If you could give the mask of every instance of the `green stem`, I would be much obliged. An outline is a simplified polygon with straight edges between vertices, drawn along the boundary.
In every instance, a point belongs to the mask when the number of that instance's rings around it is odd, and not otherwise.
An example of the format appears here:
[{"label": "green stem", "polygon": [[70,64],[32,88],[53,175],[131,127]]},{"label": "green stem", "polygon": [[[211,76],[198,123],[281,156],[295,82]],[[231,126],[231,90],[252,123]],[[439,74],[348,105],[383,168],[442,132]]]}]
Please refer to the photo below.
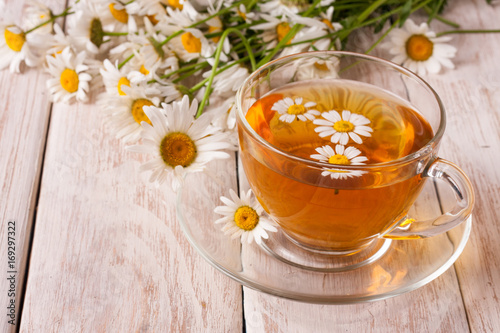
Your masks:
[{"label": "green stem", "polygon": [[494,29],[492,30],[453,30],[441,32],[436,34],[436,37],[438,37],[450,34],[461,34],[480,33],[500,33],[500,29]]},{"label": "green stem", "polygon": [[444,1],[445,0],[439,0],[439,1],[435,6],[433,10],[431,10],[430,14],[429,11],[430,7],[429,9],[427,5],[424,9],[428,12],[429,16],[427,23],[430,24],[433,19],[435,18],[438,13],[439,9],[442,5]]},{"label": "green stem", "polygon": [[30,29],[25,32],[25,35],[47,24],[54,22],[57,18],[62,17],[64,17],[68,15],[74,14],[76,12],[70,12],[71,8],[72,7],[69,7],[66,9],[60,14],[52,16],[49,20],[45,21],[34,27]]},{"label": "green stem", "polygon": [[129,34],[126,32],[104,32],[103,30],[103,35],[106,36],[126,36]]},{"label": "green stem", "polygon": [[169,42],[169,41],[183,33],[184,33],[184,30],[182,29],[178,31],[177,31],[168,37],[163,41],[160,43],[159,44],[160,47],[163,46]]},{"label": "green stem", "polygon": [[134,54],[132,54],[128,57],[122,62],[118,65],[118,69],[120,69],[129,61],[134,57]]},{"label": "green stem", "polygon": [[186,66],[180,68],[167,74],[160,76],[160,78],[165,79],[170,77],[176,74],[188,71],[194,68],[196,69],[195,72],[207,66],[209,64],[206,61],[201,63],[196,63]]},{"label": "green stem", "polygon": [[365,54],[369,54],[385,37],[399,24],[400,20],[398,18],[391,26],[369,49],[365,51]]},{"label": "green stem", "polygon": [[[217,74],[217,69],[222,51],[224,42],[225,40],[231,32],[237,33],[241,37],[245,38],[239,31],[233,28],[228,28],[230,29],[225,30],[220,39],[215,52],[215,58],[211,74],[207,81],[207,85],[205,93],[199,105],[196,117],[197,119],[201,115],[210,95],[211,91],[211,87],[214,79]],[[248,55],[251,59],[254,57],[251,48]],[[253,59],[252,63],[255,67],[255,59]]]},{"label": "green stem", "polygon": [[379,7],[384,4],[387,0],[380,0],[376,1],[372,4],[359,15],[357,19],[357,22],[360,23],[364,21],[370,15]]},{"label": "green stem", "polygon": [[[459,24],[444,18],[441,16],[436,14],[433,18],[443,23],[455,28],[459,28],[460,26]],[[428,6],[425,6],[424,9],[430,16],[432,12],[431,10]],[[430,23],[430,21],[427,22]]]}]

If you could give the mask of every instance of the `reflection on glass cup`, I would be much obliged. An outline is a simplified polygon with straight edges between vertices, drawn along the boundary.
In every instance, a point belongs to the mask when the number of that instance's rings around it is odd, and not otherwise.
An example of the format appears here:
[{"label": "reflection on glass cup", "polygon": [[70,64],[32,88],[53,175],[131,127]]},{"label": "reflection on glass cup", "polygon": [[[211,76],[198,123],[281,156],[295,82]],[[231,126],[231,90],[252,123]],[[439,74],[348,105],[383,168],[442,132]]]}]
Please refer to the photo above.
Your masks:
[{"label": "reflection on glass cup", "polygon": [[[472,187],[466,175],[455,165],[436,156],[445,126],[445,112],[439,97],[425,81],[402,67],[378,58],[353,53],[332,51],[303,53],[278,59],[257,70],[244,82],[237,95],[237,113],[241,160],[251,188],[266,211],[278,224],[290,239],[304,248],[338,254],[348,254],[358,252],[377,238],[416,238],[432,236],[449,230],[468,218],[472,210],[474,198]],[[430,220],[416,221],[407,213],[419,194],[427,178],[434,178],[448,184],[455,193],[456,205],[452,210]]]}]

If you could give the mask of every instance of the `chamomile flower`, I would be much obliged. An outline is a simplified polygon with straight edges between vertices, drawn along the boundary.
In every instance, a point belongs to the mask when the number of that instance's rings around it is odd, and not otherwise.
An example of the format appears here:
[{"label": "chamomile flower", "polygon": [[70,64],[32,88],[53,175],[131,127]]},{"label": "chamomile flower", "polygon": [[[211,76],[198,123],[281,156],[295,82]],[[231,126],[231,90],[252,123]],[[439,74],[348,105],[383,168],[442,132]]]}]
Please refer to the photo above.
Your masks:
[{"label": "chamomile flower", "polygon": [[438,73],[442,66],[448,68],[453,69],[454,65],[450,59],[454,57],[456,53],[456,48],[445,43],[451,41],[451,36],[437,37],[434,31],[429,30],[427,23],[423,23],[418,27],[411,19],[407,19],[402,28],[392,30],[389,35],[389,41],[383,44],[388,49],[390,54],[394,56],[391,60],[396,63],[400,64],[412,71],[420,75],[424,75],[427,73]]},{"label": "chamomile flower", "polygon": [[133,15],[129,14],[126,6],[115,0],[110,1],[106,0],[103,5],[100,11],[101,13],[101,19],[102,25],[106,31],[117,32],[124,32],[133,33],[137,31],[137,25]]},{"label": "chamomile flower", "polygon": [[[310,157],[317,160],[339,166],[356,165],[364,165],[368,159],[364,156],[360,156],[361,152],[360,150],[354,147],[347,147],[337,144],[334,149],[328,145],[321,147],[315,149],[320,154],[312,154]],[[360,170],[352,170],[338,169],[331,167],[333,168],[325,168],[321,175],[325,176],[329,176],[334,179],[343,179],[362,175],[364,172]]]},{"label": "chamomile flower", "polygon": [[161,3],[161,1],[157,0],[135,0],[133,1],[128,1],[125,6],[128,13],[143,16],[151,16],[152,19],[154,15],[160,13],[165,12]]},{"label": "chamomile flower", "polygon": [[193,116],[197,110],[198,104],[196,100],[189,104],[189,99],[186,94],[181,101],[169,104],[163,103],[161,109],[157,107],[145,107],[144,111],[152,123],[142,122],[143,131],[141,132],[142,144],[128,147],[130,151],[152,155],[153,159],[141,166],[140,171],[151,171],[149,181],[161,184],[170,179],[173,191],[178,190],[183,183],[184,176],[189,173],[203,171],[208,162],[215,159],[225,159],[231,156],[222,150],[231,148],[230,144],[225,141],[227,135],[210,126],[211,118],[205,114],[195,120]]},{"label": "chamomile flower", "polygon": [[342,145],[346,145],[350,138],[356,143],[361,144],[362,140],[360,136],[370,137],[373,130],[371,127],[367,126],[370,122],[370,120],[360,114],[352,113],[347,110],[343,110],[341,114],[340,112],[333,110],[326,112],[324,112],[320,115],[325,119],[315,119],[313,123],[320,126],[316,127],[315,130],[319,135],[321,137],[331,136],[331,143],[339,143]]},{"label": "chamomile flower", "polygon": [[257,14],[253,12],[248,12],[244,4],[240,4],[240,5],[232,10],[232,12],[233,12],[239,16],[247,23],[251,23],[257,19]]},{"label": "chamomile flower", "polygon": [[122,85],[130,86],[130,81],[127,77],[127,74],[123,70],[118,68],[118,62],[115,62],[115,65],[112,64],[110,60],[106,59],[103,62],[103,68],[100,69],[100,73],[102,77],[104,85],[108,94],[113,95],[125,95],[122,89]]},{"label": "chamomile flower", "polygon": [[47,81],[47,86],[54,102],[62,102],[67,103],[75,100],[84,102],[88,100],[89,83],[92,77],[88,72],[89,68],[85,63],[86,55],[85,51],[75,55],[69,47],[64,49],[61,53],[46,56],[47,70],[53,77]]},{"label": "chamomile flower", "polygon": [[307,58],[299,59],[300,63],[297,67],[297,76],[298,80],[320,79],[333,78],[337,78],[340,61],[338,58],[333,56],[333,57],[327,59],[315,58]]},{"label": "chamomile flower", "polygon": [[89,1],[82,1],[78,3],[78,7],[74,15],[71,15],[68,20],[69,22],[68,34],[72,37],[73,42],[77,50],[80,51],[84,50],[89,52],[92,54],[97,54],[102,52],[109,47],[109,36],[105,36],[98,6]]},{"label": "chamomile flower", "polygon": [[[27,1],[27,6],[25,12],[24,22],[23,27],[27,30],[31,29],[47,21],[51,18],[52,14],[50,8],[38,1],[34,0]],[[52,30],[52,22],[39,27],[37,30],[37,33],[42,34],[50,34]]]},{"label": "chamomile flower", "polygon": [[36,48],[33,43],[32,38],[35,35],[29,34],[25,34],[25,32],[16,25],[6,24],[8,25],[0,25],[0,70],[9,66],[11,72],[20,73],[20,64],[24,62],[31,67],[37,66],[39,62],[39,58],[36,52]]},{"label": "chamomile flower", "polygon": [[262,239],[269,239],[268,232],[276,232],[277,228],[273,225],[274,223],[263,215],[263,208],[253,196],[251,189],[246,193],[242,193],[241,198],[231,189],[229,198],[223,196],[219,199],[226,205],[216,207],[213,212],[225,216],[215,221],[215,224],[219,224],[224,223],[222,230],[226,235],[230,235],[232,240],[241,237],[241,244],[246,242],[249,244],[255,241],[259,246],[262,242]]},{"label": "chamomile flower", "polygon": [[143,108],[146,106],[159,106],[161,101],[161,91],[154,87],[142,85],[131,85],[131,87],[122,84],[121,87],[124,95],[107,94],[100,95],[97,102],[102,108],[104,113],[108,116],[106,124],[110,131],[114,133],[116,137],[122,139],[127,143],[134,143],[140,138],[141,126],[141,122],[152,123],[146,115]]},{"label": "chamomile flower", "polygon": [[285,97],[285,98],[274,103],[271,110],[277,111],[281,115],[279,118],[280,121],[291,123],[295,120],[298,119],[302,121],[313,120],[319,115],[322,114],[317,110],[311,108],[317,105],[316,103],[311,101],[303,104],[303,98],[301,97],[295,98],[295,100],[289,97]]},{"label": "chamomile flower", "polygon": [[172,50],[182,61],[187,62],[198,58],[201,56],[207,58],[213,55],[215,48],[212,44],[211,46],[208,41],[200,30],[196,29],[186,29],[180,36],[173,38],[170,42]]},{"label": "chamomile flower", "polygon": [[[287,10],[286,13],[279,18],[274,16],[262,13],[260,16],[265,22],[251,27],[252,30],[264,30],[259,34],[266,46],[266,49],[272,49],[288,35],[294,24],[302,24],[306,26],[313,26],[322,27],[322,23],[314,19],[297,15]],[[289,44],[295,40],[293,38],[286,43]]]}]

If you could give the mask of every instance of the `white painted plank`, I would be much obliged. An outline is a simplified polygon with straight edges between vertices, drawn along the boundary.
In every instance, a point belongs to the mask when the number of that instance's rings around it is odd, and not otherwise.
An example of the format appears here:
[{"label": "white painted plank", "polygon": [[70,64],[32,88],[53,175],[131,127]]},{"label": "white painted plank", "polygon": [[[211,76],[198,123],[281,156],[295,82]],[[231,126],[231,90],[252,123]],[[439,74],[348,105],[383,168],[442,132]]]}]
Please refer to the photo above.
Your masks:
[{"label": "white painted plank", "polygon": [[[217,332],[241,330],[242,318],[241,287],[215,270],[198,255],[185,238],[176,219],[175,194],[167,188],[156,189],[146,184],[146,176],[138,176],[139,156],[125,151],[125,147],[101,126],[100,110],[94,105],[75,105],[70,107],[56,104],[53,110],[43,177],[21,330],[28,332],[69,332],[77,330],[84,332],[168,331]],[[234,161],[220,161],[220,174],[226,175],[224,188],[233,187],[236,179]],[[211,189],[211,184],[197,184]]]},{"label": "white painted plank", "polygon": [[[2,269],[0,306],[3,310],[0,320],[0,332],[14,332],[19,322],[20,308],[24,288],[25,270],[29,253],[29,244],[32,228],[41,167],[41,163],[50,112],[50,105],[46,91],[45,82],[48,77],[39,70],[24,68],[23,74],[11,74],[8,68],[0,71],[0,99],[2,106],[0,113],[0,196],[0,248],[2,252],[0,259],[0,265]],[[0,11],[0,21],[21,24],[23,16],[24,1],[7,0],[2,2],[3,6]],[[15,221],[15,273],[6,273],[13,270],[7,267],[8,235],[8,221]],[[11,299],[15,301],[15,317],[12,326],[9,322],[12,318],[7,316]],[[57,11],[62,10],[65,2],[57,1],[45,1]],[[14,280],[6,280],[13,274]],[[14,282],[11,288],[10,281]],[[15,292],[15,296],[10,293]]]}]

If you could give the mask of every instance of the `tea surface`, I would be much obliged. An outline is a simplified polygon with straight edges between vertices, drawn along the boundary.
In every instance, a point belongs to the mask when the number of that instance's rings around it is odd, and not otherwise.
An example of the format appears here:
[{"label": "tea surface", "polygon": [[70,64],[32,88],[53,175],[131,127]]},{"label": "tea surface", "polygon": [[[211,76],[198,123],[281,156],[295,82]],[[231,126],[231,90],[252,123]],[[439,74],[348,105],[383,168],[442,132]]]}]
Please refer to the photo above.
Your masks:
[{"label": "tea surface", "polygon": [[252,139],[239,127],[242,163],[249,182],[256,196],[266,211],[274,217],[286,233],[303,245],[313,248],[338,252],[356,251],[403,220],[421,190],[424,179],[409,165],[379,172],[366,172],[362,170],[345,170],[343,166],[381,163],[395,160],[419,150],[434,136],[427,121],[404,101],[376,87],[344,80],[318,80],[291,84],[273,91],[255,102],[247,112],[246,119],[259,135],[274,146],[297,156],[323,162],[330,167],[311,168],[306,164],[296,160],[287,158]]},{"label": "tea surface", "polygon": [[[369,136],[357,135],[363,142],[355,142],[350,136],[345,146],[351,146],[361,151],[360,155],[368,158],[363,164],[372,164],[392,161],[413,153],[423,147],[433,136],[432,129],[426,120],[417,112],[412,109],[406,102],[387,92],[374,86],[346,80],[311,80],[311,81],[296,83],[285,86],[276,90],[257,101],[247,112],[246,119],[255,131],[267,141],[276,147],[301,157],[308,158],[313,154],[317,154],[315,149],[328,144],[334,149],[337,143],[332,142],[331,136],[321,137],[315,129],[322,126],[314,123],[320,120],[327,120],[321,115],[314,115],[315,122],[310,120],[302,121],[297,118],[291,122],[279,120],[282,115],[274,109],[279,108],[274,104],[287,98],[291,98],[294,106],[298,98],[302,99],[301,105],[306,105],[310,102],[317,104],[311,107],[305,107],[305,112],[316,109],[319,113],[336,112],[341,119],[344,110],[362,116],[366,119],[361,126],[365,126],[370,128]],[[357,121],[348,122],[343,119],[336,123],[331,120],[333,130],[348,131]],[[294,111],[292,105],[292,110],[286,110],[287,115]],[[282,111],[288,106],[284,104]],[[356,134],[356,127],[352,131]],[[296,112],[299,107],[295,107]]]}]

